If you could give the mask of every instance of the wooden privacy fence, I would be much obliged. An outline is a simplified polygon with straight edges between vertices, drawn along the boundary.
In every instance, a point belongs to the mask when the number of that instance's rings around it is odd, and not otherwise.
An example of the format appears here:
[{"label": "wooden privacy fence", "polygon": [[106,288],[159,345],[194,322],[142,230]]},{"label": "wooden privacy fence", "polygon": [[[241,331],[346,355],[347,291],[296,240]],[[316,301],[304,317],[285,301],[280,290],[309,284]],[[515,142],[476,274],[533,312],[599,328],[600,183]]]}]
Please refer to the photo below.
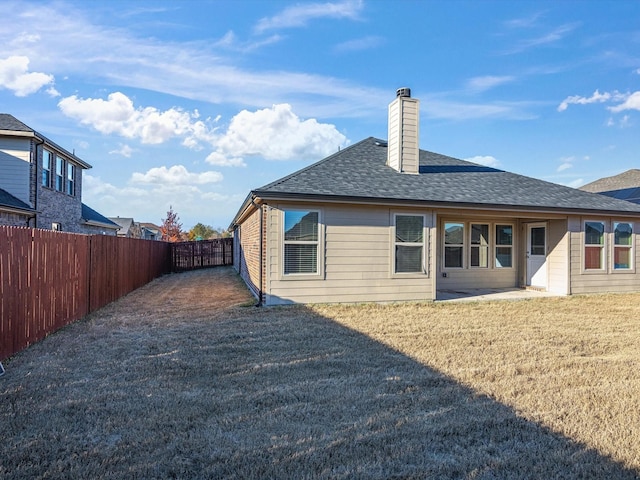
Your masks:
[{"label": "wooden privacy fence", "polygon": [[84,235],[25,228],[0,226],[0,360],[4,359],[60,328],[79,319],[143,285],[155,278],[170,271],[170,248],[169,243],[98,235]]},{"label": "wooden privacy fence", "polygon": [[233,238],[220,238],[220,239],[173,243],[171,245],[173,271],[176,272],[201,268],[207,268],[216,266],[231,265],[233,262]]}]

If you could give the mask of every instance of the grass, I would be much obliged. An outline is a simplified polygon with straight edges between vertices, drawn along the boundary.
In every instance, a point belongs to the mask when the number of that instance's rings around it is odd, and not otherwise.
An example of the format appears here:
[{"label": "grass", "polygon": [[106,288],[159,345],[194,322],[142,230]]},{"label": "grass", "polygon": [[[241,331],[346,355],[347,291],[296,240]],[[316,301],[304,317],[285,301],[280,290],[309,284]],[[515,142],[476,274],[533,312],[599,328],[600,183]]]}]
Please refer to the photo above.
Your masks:
[{"label": "grass", "polygon": [[636,321],[640,296],[634,294],[541,299],[511,302],[249,308],[250,298],[230,269],[214,269],[164,277],[54,335],[4,363],[8,373],[0,379],[0,477],[4,479],[33,478],[597,478],[638,478],[640,474],[640,327]]}]

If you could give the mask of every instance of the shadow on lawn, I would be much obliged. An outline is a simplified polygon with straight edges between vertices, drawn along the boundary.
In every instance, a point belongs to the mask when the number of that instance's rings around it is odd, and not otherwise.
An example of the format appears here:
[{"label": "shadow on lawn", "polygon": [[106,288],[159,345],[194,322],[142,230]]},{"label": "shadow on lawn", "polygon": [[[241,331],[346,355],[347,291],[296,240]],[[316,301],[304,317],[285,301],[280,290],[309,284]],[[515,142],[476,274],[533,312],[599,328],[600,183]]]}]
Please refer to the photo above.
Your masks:
[{"label": "shadow on lawn", "polygon": [[[638,477],[636,473],[582,445],[518,416],[513,410],[471,390],[392,349],[301,307],[283,308],[234,308],[221,320],[173,323],[168,335],[160,325],[149,324],[149,334],[120,340],[118,359],[106,357],[83,376],[51,378],[47,406],[18,419],[21,402],[38,398],[22,375],[49,375],[53,366],[71,372],[104,348],[91,324],[64,331],[40,344],[40,351],[57,347],[57,358],[38,368],[34,347],[11,360],[11,373],[0,380],[0,399],[5,411],[0,414],[0,429],[5,437],[0,469],[3,478],[60,476],[94,478],[559,478],[621,479]],[[64,335],[87,335],[83,352],[65,351]],[[90,402],[87,396],[105,381],[110,387]],[[56,412],[62,419],[53,430],[46,419]],[[148,327],[120,325],[118,335],[125,338],[127,327],[138,331]]]}]

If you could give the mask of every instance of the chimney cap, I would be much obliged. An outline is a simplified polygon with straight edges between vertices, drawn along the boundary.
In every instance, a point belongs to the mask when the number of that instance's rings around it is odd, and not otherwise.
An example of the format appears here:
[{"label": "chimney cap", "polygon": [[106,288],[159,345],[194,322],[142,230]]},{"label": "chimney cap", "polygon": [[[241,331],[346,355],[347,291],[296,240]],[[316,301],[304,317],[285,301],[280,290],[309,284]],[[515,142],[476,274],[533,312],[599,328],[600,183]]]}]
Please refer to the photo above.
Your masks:
[{"label": "chimney cap", "polygon": [[406,87],[401,87],[396,90],[396,96],[399,97],[411,97],[411,92],[410,88]]}]

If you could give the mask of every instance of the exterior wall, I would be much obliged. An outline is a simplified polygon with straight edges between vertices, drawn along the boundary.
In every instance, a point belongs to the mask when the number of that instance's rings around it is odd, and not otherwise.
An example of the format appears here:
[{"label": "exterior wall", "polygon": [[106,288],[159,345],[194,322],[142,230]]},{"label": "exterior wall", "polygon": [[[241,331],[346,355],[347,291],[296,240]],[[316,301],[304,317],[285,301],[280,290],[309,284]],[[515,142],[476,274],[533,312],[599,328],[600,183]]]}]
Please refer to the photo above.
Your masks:
[{"label": "exterior wall", "polygon": [[249,288],[255,297],[260,299],[260,293],[262,289],[261,280],[261,247],[261,226],[264,222],[262,218],[264,206],[257,210],[238,227],[234,235],[235,241],[234,249],[236,257],[234,261],[234,266]]},{"label": "exterior wall", "polygon": [[408,173],[417,174],[419,170],[419,100],[408,97],[398,97],[389,105],[388,112],[388,165],[398,171]]},{"label": "exterior wall", "polygon": [[[514,288],[519,286],[518,274],[520,266],[519,258],[520,256],[518,219],[507,217],[498,219],[494,216],[456,216],[443,212],[439,212],[437,252],[438,257],[437,288],[441,290],[483,288]],[[444,222],[465,222],[465,235],[467,243],[466,251],[468,254],[469,230],[471,223],[485,223],[490,225],[489,266],[485,268],[469,266],[469,254],[465,255],[465,268],[444,268]],[[495,249],[495,224],[509,224],[513,225],[512,267],[502,268],[497,268],[493,262]]]},{"label": "exterior wall", "polygon": [[83,234],[96,235],[117,236],[117,230],[113,228],[108,228],[95,225],[81,224],[79,226]]},{"label": "exterior wall", "polygon": [[33,207],[33,203],[30,193],[31,163],[31,138],[0,137],[0,185],[5,191]]},{"label": "exterior wall", "polygon": [[[292,303],[375,302],[412,301],[432,300],[434,296],[431,249],[432,239],[432,213],[428,211],[347,205],[319,204],[301,206],[282,203],[269,205],[266,214],[266,304],[271,305]],[[284,276],[282,270],[282,257],[283,215],[281,211],[285,208],[320,210],[318,266],[320,271],[318,275]],[[427,273],[397,274],[392,273],[393,250],[392,227],[394,223],[394,213],[425,214],[427,241],[425,250]]]},{"label": "exterior wall", "polygon": [[[640,270],[639,266],[640,258],[640,223],[621,217],[606,217],[590,216],[588,217],[572,217],[569,222],[571,254],[570,276],[571,282],[571,294],[599,293],[612,292],[625,292],[640,291]],[[584,271],[584,237],[583,226],[585,220],[605,221],[605,272]],[[634,239],[633,250],[633,269],[626,271],[613,270],[612,265],[613,260],[612,256],[613,234],[611,233],[612,225],[614,221],[627,221],[633,225]]]},{"label": "exterior wall", "polygon": [[7,226],[22,226],[26,227],[30,226],[28,222],[30,217],[27,215],[21,215],[16,213],[2,212],[0,210],[0,225]]},{"label": "exterior wall", "polygon": [[569,294],[569,234],[567,230],[568,220],[550,220],[547,225],[547,262],[548,284],[547,291],[564,295]]}]

